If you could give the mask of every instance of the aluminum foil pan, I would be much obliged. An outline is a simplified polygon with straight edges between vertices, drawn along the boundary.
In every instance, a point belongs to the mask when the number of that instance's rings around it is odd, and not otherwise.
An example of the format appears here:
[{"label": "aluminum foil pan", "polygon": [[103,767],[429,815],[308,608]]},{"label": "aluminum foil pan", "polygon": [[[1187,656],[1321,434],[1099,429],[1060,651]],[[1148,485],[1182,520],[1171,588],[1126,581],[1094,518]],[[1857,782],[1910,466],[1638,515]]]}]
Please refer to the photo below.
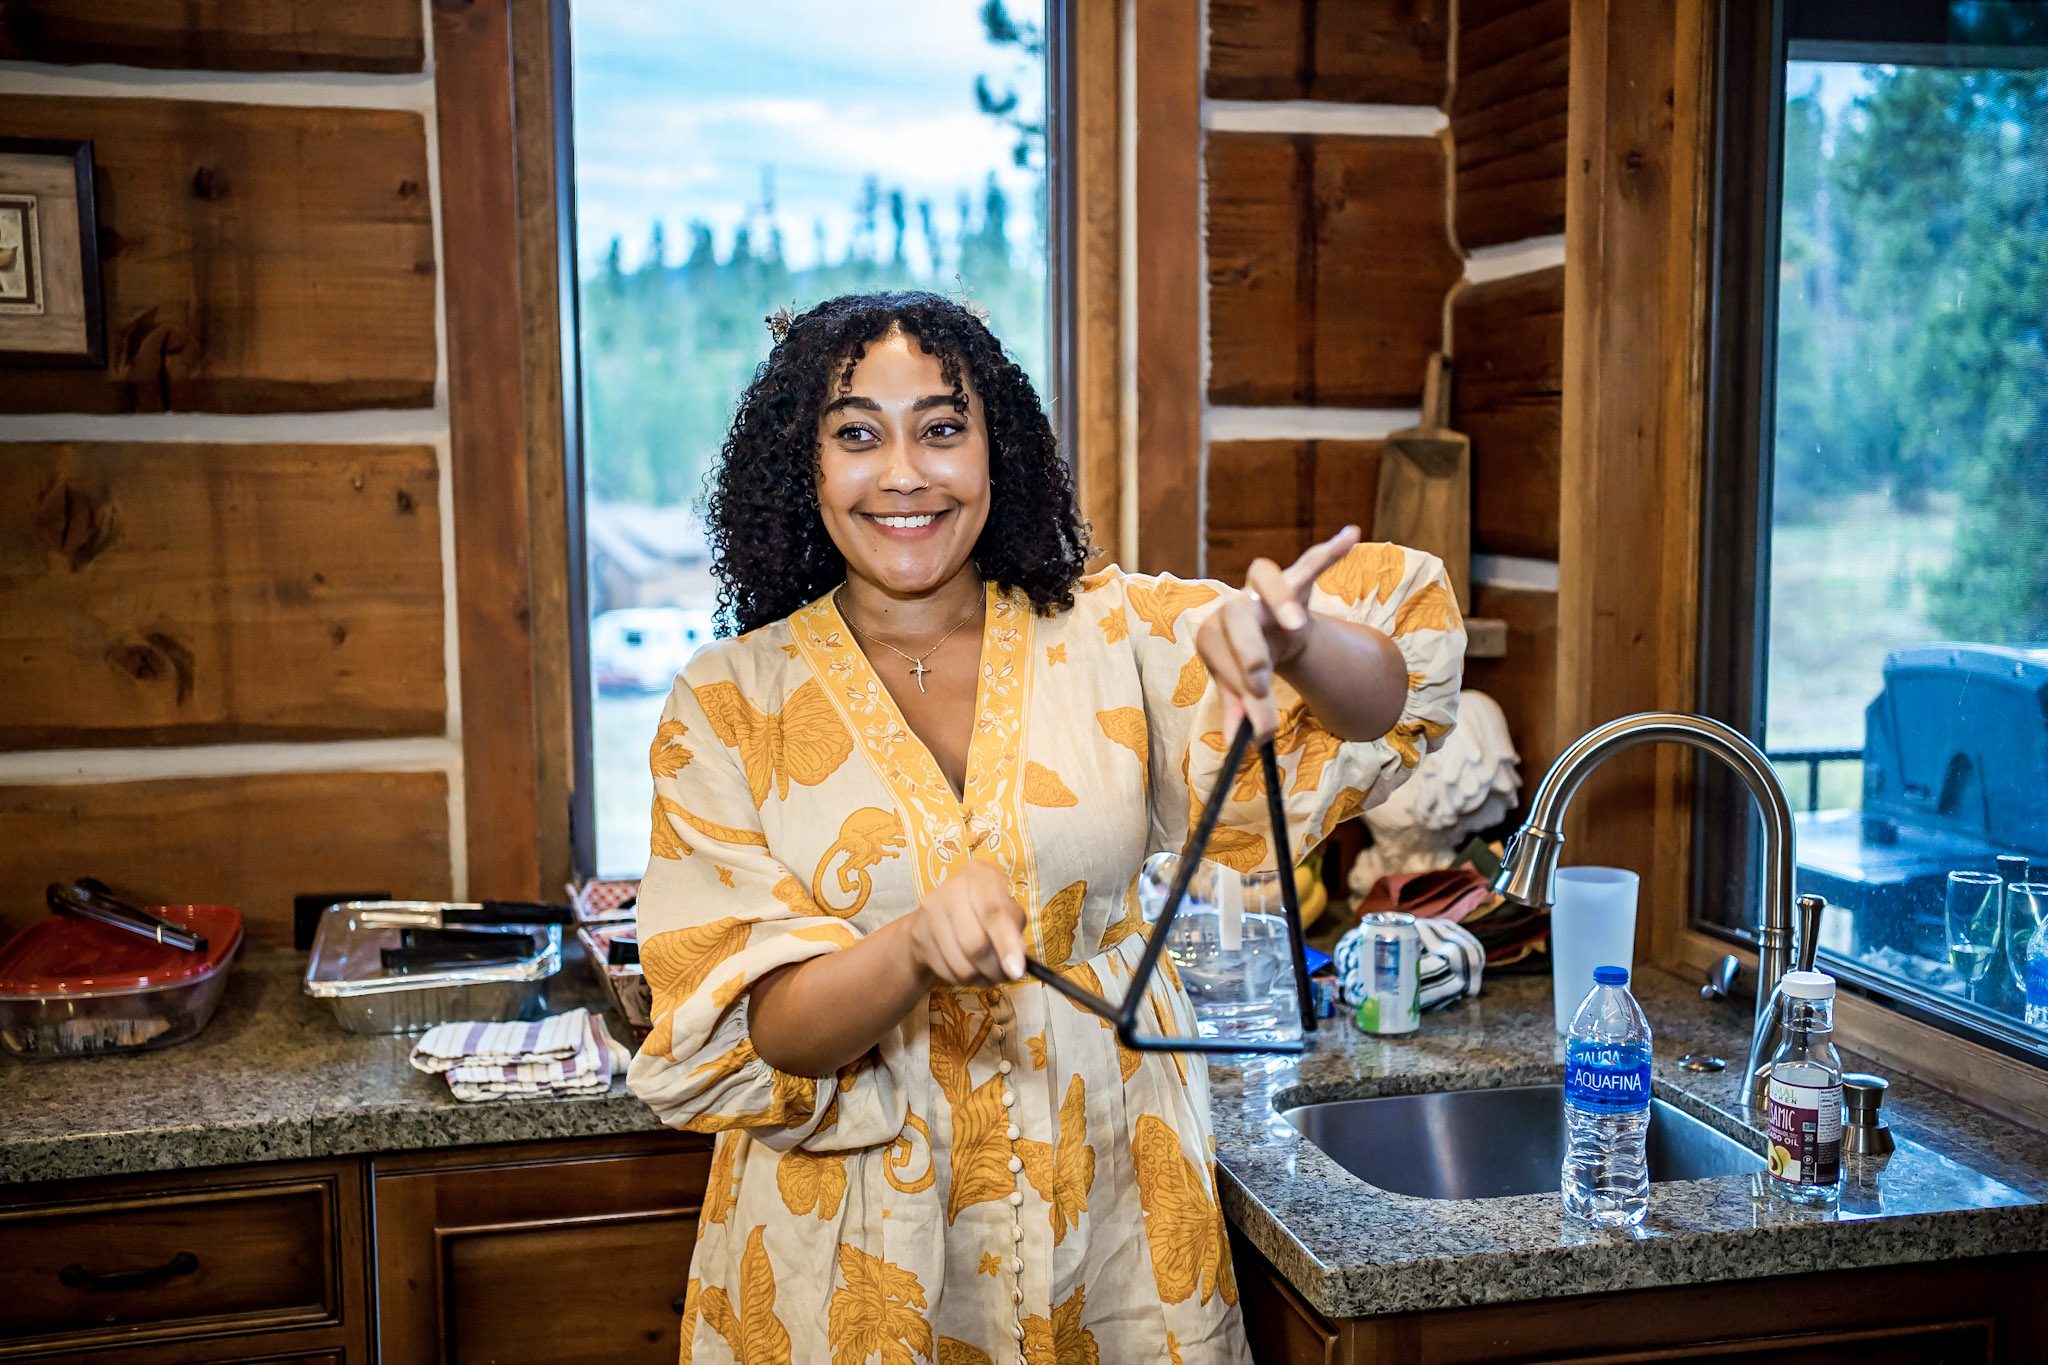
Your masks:
[{"label": "aluminum foil pan", "polygon": [[442,970],[393,974],[383,969],[383,950],[399,946],[405,928],[442,928],[441,902],[347,902],[332,907],[321,917],[304,978],[307,995],[327,1000],[343,1030],[361,1034],[416,1033],[445,1022],[532,1019],[545,1012],[545,986],[562,966],[562,936],[560,926],[537,926],[508,931],[508,937],[517,943],[518,961],[500,964],[452,966]]}]

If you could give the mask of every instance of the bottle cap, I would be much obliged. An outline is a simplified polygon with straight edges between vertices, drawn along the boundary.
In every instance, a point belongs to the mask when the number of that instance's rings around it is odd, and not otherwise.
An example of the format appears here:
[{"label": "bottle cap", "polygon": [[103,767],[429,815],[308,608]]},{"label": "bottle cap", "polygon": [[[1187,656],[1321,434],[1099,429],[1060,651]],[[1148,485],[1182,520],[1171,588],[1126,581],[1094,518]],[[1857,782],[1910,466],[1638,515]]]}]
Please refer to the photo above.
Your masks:
[{"label": "bottle cap", "polygon": [[1606,986],[1614,986],[1625,985],[1629,979],[1629,971],[1625,967],[1610,965],[1597,966],[1593,973],[1596,984]]},{"label": "bottle cap", "polygon": [[1795,971],[1786,972],[1781,979],[1781,988],[1788,997],[1815,1000],[1832,998],[1836,993],[1836,980],[1822,971]]}]

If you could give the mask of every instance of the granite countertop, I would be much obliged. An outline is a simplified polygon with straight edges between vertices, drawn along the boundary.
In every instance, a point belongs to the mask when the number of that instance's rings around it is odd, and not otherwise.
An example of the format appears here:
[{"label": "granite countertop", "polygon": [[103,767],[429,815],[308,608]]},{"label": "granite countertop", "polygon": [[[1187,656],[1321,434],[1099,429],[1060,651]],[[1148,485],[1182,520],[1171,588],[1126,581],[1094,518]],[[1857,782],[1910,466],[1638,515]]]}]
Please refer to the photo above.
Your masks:
[{"label": "granite countertop", "polygon": [[[1305,1057],[1210,1063],[1221,1194],[1227,1215],[1318,1310],[1333,1318],[1768,1275],[2048,1249],[2048,1141],[1910,1082],[1895,1082],[1884,1106],[1900,1148],[1859,1204],[1881,1198],[1883,1213],[1812,1214],[1759,1195],[1749,1176],[1653,1185],[1649,1218],[1635,1236],[1600,1234],[1564,1218],[1557,1193],[1492,1200],[1430,1201],[1383,1192],[1355,1178],[1295,1133],[1278,1110],[1323,1099],[1560,1081],[1563,1052],[1551,1029],[1548,977],[1490,980],[1486,996],[1425,1016],[1420,1032],[1403,1039],[1368,1038],[1343,1020],[1327,1021]],[[0,1055],[0,1185],[281,1160],[657,1130],[652,1114],[616,1080],[605,1096],[564,1100],[463,1104],[406,1060],[414,1039],[344,1034],[325,1005],[300,991],[301,955],[271,949],[244,953],[214,1020],[196,1040],[154,1053],[30,1064]],[[1747,1010],[1701,1002],[1690,984],[1650,971],[1636,985],[1655,1027],[1656,1093],[1712,1125],[1762,1146],[1735,1116],[1739,1074],[1692,1076],[1675,1069],[1677,1056],[1698,1048],[1740,1061],[1747,1034]],[[550,1009],[602,1003],[587,965],[573,960],[550,987]],[[614,1036],[631,1037],[614,1014]]]},{"label": "granite countertop", "polygon": [[[1279,1112],[1306,1103],[1381,1095],[1562,1082],[1563,1050],[1552,1024],[1549,977],[1489,978],[1484,996],[1424,1016],[1420,1031],[1404,1038],[1368,1037],[1343,1019],[1326,1020],[1306,1056],[1210,1063],[1220,1191],[1227,1216],[1321,1313],[1336,1318],[2048,1249],[2048,1138],[1895,1076],[1882,1109],[1897,1138],[1898,1151],[1830,1211],[1795,1209],[1765,1192],[1761,1175],[1652,1184],[1648,1217],[1634,1232],[1603,1233],[1564,1215],[1558,1193],[1479,1200],[1428,1200],[1381,1191],[1348,1172],[1297,1133]],[[1763,1139],[1741,1119],[1740,1072],[1750,1031],[1748,1006],[1700,1001],[1695,985],[1652,969],[1633,984],[1654,1029],[1654,1094],[1761,1152]],[[1717,1053],[1731,1063],[1721,1074],[1684,1073],[1675,1061],[1693,1051]],[[1845,1055],[1851,1069],[1884,1070]]]},{"label": "granite countertop", "polygon": [[[196,1039],[158,1051],[89,1058],[24,1062],[0,1052],[0,1184],[231,1165],[254,1162],[658,1130],[654,1115],[616,1078],[605,1096],[565,1100],[462,1104],[453,1098],[443,1077],[415,1071],[407,1061],[415,1036],[361,1036],[342,1031],[327,1003],[303,994],[304,953],[249,947],[234,965],[217,1014]],[[551,1010],[602,1006],[605,1000],[588,965],[577,958],[549,982],[547,1002]],[[614,1012],[605,1018],[613,1037],[631,1043],[635,1036]]]}]

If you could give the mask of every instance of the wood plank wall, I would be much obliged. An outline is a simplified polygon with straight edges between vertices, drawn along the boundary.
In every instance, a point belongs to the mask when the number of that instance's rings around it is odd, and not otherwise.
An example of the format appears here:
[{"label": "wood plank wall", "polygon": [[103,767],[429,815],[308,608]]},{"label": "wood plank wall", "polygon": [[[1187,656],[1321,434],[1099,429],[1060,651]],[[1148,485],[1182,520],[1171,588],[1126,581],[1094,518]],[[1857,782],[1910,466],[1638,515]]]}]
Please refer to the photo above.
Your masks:
[{"label": "wood plank wall", "polygon": [[1350,520],[1371,523],[1381,436],[1414,420],[1427,356],[1441,348],[1453,354],[1453,425],[1473,438],[1473,612],[1508,622],[1507,657],[1469,662],[1468,681],[1503,704],[1531,786],[1558,751],[1557,588],[1560,500],[1566,80],[1569,50],[1569,0],[1378,0],[1341,6],[1298,0],[1210,0],[1205,88],[1207,347],[1204,573],[1238,579],[1255,555],[1284,559]]},{"label": "wood plank wall", "polygon": [[[452,659],[451,413],[472,395],[440,393],[440,168],[430,160],[437,96],[422,0],[341,0],[309,8],[296,0],[17,0],[0,8],[0,57],[16,62],[0,112],[8,133],[93,139],[111,354],[104,370],[0,370],[0,788],[0,932],[40,915],[43,883],[91,872],[150,897],[223,900],[245,909],[255,939],[287,938],[293,892],[376,888],[435,897],[464,889],[472,871],[463,815],[464,744],[449,701],[463,686]],[[123,73],[124,65],[175,69],[175,82]],[[528,814],[513,840],[534,843]]]}]

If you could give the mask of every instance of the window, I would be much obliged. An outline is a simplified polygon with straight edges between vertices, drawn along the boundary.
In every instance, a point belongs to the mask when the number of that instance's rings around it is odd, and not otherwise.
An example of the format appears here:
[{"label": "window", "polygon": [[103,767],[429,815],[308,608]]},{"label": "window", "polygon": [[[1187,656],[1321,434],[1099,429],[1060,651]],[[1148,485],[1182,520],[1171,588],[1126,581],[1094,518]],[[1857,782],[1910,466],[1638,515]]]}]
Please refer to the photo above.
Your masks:
[{"label": "window", "polygon": [[[2016,1055],[2048,1063],[2048,1008],[2029,1021],[2022,981],[2026,944],[2048,913],[2048,724],[2048,3],[1798,0],[1733,16],[1724,43],[1716,394],[1710,436],[1703,692],[1710,710],[1745,725],[1773,758],[1796,810],[1799,890],[1827,896],[1821,964],[1866,994]],[[1735,937],[1751,931],[1756,881],[1752,859],[1700,870],[1699,928]],[[1707,813],[1698,848],[1743,847],[1747,818]],[[1706,777],[1705,812],[1739,809],[1742,798]]]},{"label": "window", "polygon": [[766,0],[744,5],[673,4],[662,0],[572,0],[569,12],[582,425],[581,529],[589,635],[578,682],[586,702],[575,825],[580,872],[635,877],[646,867],[651,791],[645,754],[673,676],[716,632],[716,591],[697,507],[740,391],[770,349],[765,317],[844,292],[911,287],[964,296],[990,312],[992,327],[1050,400],[1056,317],[1048,261],[1059,206],[1048,177],[1049,29],[1046,0],[899,0],[850,8],[825,0]]}]

